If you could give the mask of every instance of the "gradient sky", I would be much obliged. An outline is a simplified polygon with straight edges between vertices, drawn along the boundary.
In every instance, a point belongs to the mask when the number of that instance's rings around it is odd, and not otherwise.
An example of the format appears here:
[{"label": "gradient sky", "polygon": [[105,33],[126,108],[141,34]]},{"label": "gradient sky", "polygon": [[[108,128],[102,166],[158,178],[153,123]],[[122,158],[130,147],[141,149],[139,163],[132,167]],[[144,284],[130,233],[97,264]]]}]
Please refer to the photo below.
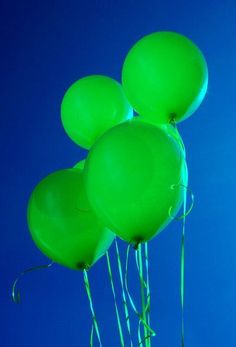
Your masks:
[{"label": "gradient sky", "polygon": [[[134,0],[118,1],[71,1],[18,1],[2,0],[0,5],[1,25],[1,99],[0,106],[1,202],[0,303],[0,346],[5,347],[19,346],[26,347],[87,347],[91,322],[89,307],[83,285],[82,274],[59,266],[25,276],[20,283],[22,302],[19,306],[12,303],[10,295],[12,283],[19,272],[31,266],[43,264],[48,262],[32,242],[26,224],[26,210],[28,198],[35,185],[46,175],[56,170],[69,167],[86,156],[86,152],[73,144],[64,132],[60,122],[60,102],[65,91],[72,82],[88,74],[104,74],[120,80],[121,67],[127,51],[141,37],[152,32],[162,30],[173,30],[188,36],[202,49],[209,65],[209,90],[205,100],[195,115],[181,124],[179,128],[186,146],[191,187],[195,194],[195,208],[187,220],[186,245],[186,347],[236,347],[236,239],[235,230],[236,124],[236,91],[235,84],[236,68],[236,1]],[[180,347],[181,316],[179,294],[179,281],[181,224],[174,222],[150,243],[150,261],[152,300],[152,327],[158,331],[152,347]],[[101,259],[89,273],[91,281],[94,302],[105,347],[118,347],[119,343],[112,297],[105,260]],[[130,268],[131,289],[138,301],[139,287],[135,265],[132,260]],[[112,248],[112,263],[116,272],[114,253]],[[126,244],[121,243],[123,257]],[[117,292],[120,290],[116,275]]]}]

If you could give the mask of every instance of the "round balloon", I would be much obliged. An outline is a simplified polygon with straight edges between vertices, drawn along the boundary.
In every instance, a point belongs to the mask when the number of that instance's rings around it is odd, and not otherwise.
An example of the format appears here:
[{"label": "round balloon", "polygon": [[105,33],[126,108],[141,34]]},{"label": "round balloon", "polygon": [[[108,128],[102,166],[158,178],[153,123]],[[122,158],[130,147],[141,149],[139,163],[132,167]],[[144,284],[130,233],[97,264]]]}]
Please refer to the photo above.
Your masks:
[{"label": "round balloon", "polygon": [[176,140],[177,142],[181,147],[184,153],[185,158],[186,156],[186,155],[184,143],[180,134],[177,128],[178,127],[176,127],[169,123],[167,124],[158,124],[154,121],[150,120],[145,117],[139,116],[137,116],[133,118],[132,121],[138,121],[145,122],[151,124],[152,124],[155,126],[157,126],[163,129],[168,135],[169,136]]},{"label": "round balloon", "polygon": [[34,190],[30,198],[28,206],[28,224],[33,239],[38,247],[43,253],[54,261],[69,268],[82,270],[87,269],[97,261],[106,251],[110,246],[114,238],[114,234],[109,229],[105,228],[101,221],[97,218],[92,210],[88,201],[84,185],[82,171],[78,169],[66,169],[51,174],[41,181]]},{"label": "round balloon", "polygon": [[124,93],[122,86],[112,78],[100,75],[92,75],[83,78],[71,85],[65,94],[61,106],[61,117],[63,126],[67,134],[74,142],[82,147],[89,149],[96,140],[101,135],[110,128],[133,117],[133,111]]},{"label": "round balloon", "polygon": [[177,213],[183,201],[184,191],[182,186],[185,178],[185,164],[184,153],[180,145],[161,128],[147,123],[136,121],[128,121],[109,130],[98,140],[92,148],[85,163],[85,180],[89,200],[98,217],[122,239],[135,245],[149,240],[166,226]]},{"label": "round balloon", "polygon": [[123,65],[122,78],[123,86],[130,103],[139,114],[158,123],[168,123],[172,121],[178,122],[183,120],[190,116],[200,105],[206,93],[208,82],[208,71],[206,62],[204,56],[196,45],[186,37],[174,32],[158,32],[145,36],[132,47],[127,56]]}]

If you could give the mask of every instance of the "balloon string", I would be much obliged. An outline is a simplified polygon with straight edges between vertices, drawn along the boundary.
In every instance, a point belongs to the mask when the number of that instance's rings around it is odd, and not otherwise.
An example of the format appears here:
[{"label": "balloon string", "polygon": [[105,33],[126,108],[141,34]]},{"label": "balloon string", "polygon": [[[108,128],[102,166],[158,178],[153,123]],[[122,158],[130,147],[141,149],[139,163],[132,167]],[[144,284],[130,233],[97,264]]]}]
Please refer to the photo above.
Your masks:
[{"label": "balloon string", "polygon": [[[140,313],[138,311],[135,305],[129,290],[128,281],[128,271],[129,259],[130,247],[130,243],[127,248],[126,258],[125,277],[125,287],[128,298],[131,306],[137,316],[138,316],[139,320],[146,328],[150,334],[150,336],[156,336],[156,334],[154,330],[147,324]],[[142,346],[142,340],[139,345]],[[149,335],[148,334],[145,339],[149,337]]]},{"label": "balloon string", "polygon": [[[136,250],[135,254],[135,258],[138,271],[139,275],[139,276],[141,287],[142,289],[142,285],[146,286],[146,282],[145,284],[143,278],[140,277],[140,269],[138,256],[138,252],[139,246]],[[141,337],[141,321],[139,318],[138,327],[138,345],[142,347],[143,346],[143,342],[147,342]],[[143,307],[143,300],[142,301],[142,309]],[[142,317],[143,315],[144,309],[142,312]],[[143,299],[143,297],[141,298]]]},{"label": "balloon string", "polygon": [[18,289],[17,288],[18,283],[21,278],[26,274],[37,270],[44,269],[51,267],[54,263],[55,262],[51,262],[51,263],[45,265],[35,266],[37,267],[32,267],[21,272],[15,280],[12,287],[12,294],[11,292],[12,299],[15,304],[19,304],[20,302],[20,293]]},{"label": "balloon string", "polygon": [[106,253],[107,263],[109,275],[111,285],[114,301],[115,308],[117,320],[119,334],[121,345],[123,347],[125,347],[123,332],[118,307],[116,298],[116,294],[115,292],[113,276],[111,266],[110,259],[108,251]]},{"label": "balloon string", "polygon": [[[150,289],[149,272],[149,257],[148,248],[148,244],[146,241],[144,248],[145,246],[145,251],[144,255],[145,259],[146,273],[146,286],[147,304],[146,308],[147,316],[147,322],[150,327],[150,312],[151,296]],[[149,343],[149,347],[151,347],[151,339],[150,337],[148,341]]]},{"label": "balloon string", "polygon": [[[142,248],[141,244],[135,255],[136,263],[139,274],[140,281],[141,287],[141,293],[142,301],[143,313],[142,315],[145,320],[150,327],[150,293],[149,276],[148,255],[148,246],[146,242],[145,244],[145,251],[144,258],[145,256],[146,274],[146,281],[144,280],[143,275],[143,263],[142,252]],[[144,327],[144,338],[141,342],[145,341],[145,345],[146,347],[150,347],[151,345],[151,339],[152,335],[148,334]],[[146,291],[146,298],[145,295],[145,289]],[[140,328],[140,323],[139,325],[139,330]],[[146,300],[146,304],[145,306],[145,302]]]},{"label": "balloon string", "polygon": [[92,324],[90,336],[90,347],[93,347],[93,343],[94,329],[94,324]]},{"label": "balloon string", "polygon": [[121,260],[119,248],[117,240],[115,238],[115,243],[117,259],[119,274],[121,286],[122,291],[122,295],[124,307],[126,322],[128,332],[130,340],[130,347],[133,347],[133,343],[132,339],[130,321],[129,312],[127,303],[125,289],[124,287],[123,272]]},{"label": "balloon string", "polygon": [[[129,291],[128,284],[128,271],[129,259],[130,249],[130,245],[128,245],[127,250],[126,257],[126,261],[125,278],[125,286],[127,294],[128,295],[129,301],[135,313],[138,317],[139,318],[138,327],[138,346],[143,347],[143,342],[141,336],[141,321],[142,317],[141,315],[136,308],[136,307]],[[136,250],[135,248],[135,250],[135,258],[137,253]]]},{"label": "balloon string", "polygon": [[[144,253],[146,272],[146,282],[142,276],[141,280],[146,290],[146,299],[147,303],[145,309],[146,314],[147,312],[147,320],[151,321],[150,320],[150,289],[149,272],[149,264],[148,257],[149,259],[148,250],[148,244],[146,241],[145,246],[145,255]],[[140,272],[139,261],[136,252],[135,256],[136,260],[136,264],[139,272]]]},{"label": "balloon string", "polygon": [[182,228],[181,247],[181,288],[180,292],[181,296],[181,311],[182,309],[181,316],[181,346],[184,347],[185,343],[184,332],[184,299],[185,279],[185,236],[186,216],[186,206],[187,194],[187,190],[185,190],[183,206],[183,213],[184,217],[182,223]]},{"label": "balloon string", "polygon": [[[142,250],[142,246],[140,243],[140,245],[136,253],[137,254],[138,252],[138,257],[139,269],[140,269],[139,273],[141,292],[142,311],[142,316],[145,322],[147,322],[146,311],[145,292],[146,285],[144,285],[143,274],[143,267]],[[147,330],[145,326],[144,327],[144,332],[145,346],[148,347],[149,347],[148,344],[149,338],[145,338],[147,337]]]},{"label": "balloon string", "polygon": [[175,122],[175,117],[176,115],[172,113],[170,116],[170,121],[169,123],[173,126],[175,131],[176,131],[177,135],[179,135],[181,144],[183,148],[184,153],[186,153],[186,151],[184,143],[179,133],[176,121]]},{"label": "balloon string", "polygon": [[93,304],[92,296],[90,286],[88,275],[86,270],[83,271],[84,277],[84,281],[85,287],[87,294],[90,306],[90,308],[92,315],[93,323],[96,333],[100,347],[102,347],[102,346],[99,329],[97,320],[94,309]]},{"label": "balloon string", "polygon": [[174,189],[179,186],[185,188],[185,194],[184,192],[185,199],[186,200],[186,194],[188,191],[190,194],[191,200],[191,204],[188,210],[186,212],[186,201],[185,201],[185,207],[183,215],[182,215],[178,217],[174,217],[171,215],[172,205],[169,209],[169,215],[172,219],[179,220],[184,220],[191,212],[194,206],[194,195],[191,189],[188,187],[182,184],[173,184],[171,187],[171,189]]}]

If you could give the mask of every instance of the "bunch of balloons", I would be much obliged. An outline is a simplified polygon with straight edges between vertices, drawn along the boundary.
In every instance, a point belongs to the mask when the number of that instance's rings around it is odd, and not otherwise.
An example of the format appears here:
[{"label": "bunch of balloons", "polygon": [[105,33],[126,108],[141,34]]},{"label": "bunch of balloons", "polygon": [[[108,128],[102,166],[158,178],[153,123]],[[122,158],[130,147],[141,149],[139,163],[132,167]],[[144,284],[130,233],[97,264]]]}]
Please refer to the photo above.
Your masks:
[{"label": "bunch of balloons", "polygon": [[33,239],[42,252],[55,262],[73,269],[88,270],[109,248],[116,236],[137,248],[142,243],[149,241],[169,224],[177,214],[183,202],[188,183],[188,174],[184,144],[175,124],[191,116],[200,105],[206,93],[208,81],[207,65],[203,55],[196,45],[187,38],[174,32],[157,32],[144,37],[135,44],[128,53],[123,65],[122,76],[122,84],[106,76],[94,75],[82,78],[71,85],[64,95],[61,106],[61,118],[64,129],[70,138],[78,145],[89,150],[87,158],[74,167],[52,173],[40,182],[34,190],[29,201],[28,210],[28,224]]},{"label": "bunch of balloons", "polygon": [[[165,228],[181,207],[188,178],[184,146],[175,124],[187,118],[198,108],[204,97],[207,89],[208,75],[206,62],[200,50],[187,38],[179,34],[171,32],[157,32],[144,37],[131,48],[124,62],[122,74],[122,85],[107,76],[95,75],[82,78],[69,87],[62,101],[61,110],[62,123],[67,134],[76,144],[90,150],[85,162],[68,169],[55,172],[47,177],[35,188],[30,199],[28,209],[28,224],[33,238],[37,245],[48,257],[61,264],[76,269],[87,269],[106,252],[116,235],[137,247],[139,243],[148,241]],[[132,106],[139,115],[134,117]]]}]

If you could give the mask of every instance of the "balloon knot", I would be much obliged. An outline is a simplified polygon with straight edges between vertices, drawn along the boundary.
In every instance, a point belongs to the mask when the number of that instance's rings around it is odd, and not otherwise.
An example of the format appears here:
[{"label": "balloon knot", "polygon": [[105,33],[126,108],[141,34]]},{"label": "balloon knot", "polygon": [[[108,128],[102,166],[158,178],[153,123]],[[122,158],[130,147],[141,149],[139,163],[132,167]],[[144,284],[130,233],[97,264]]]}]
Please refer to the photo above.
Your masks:
[{"label": "balloon knot", "polygon": [[76,265],[76,266],[78,270],[83,270],[88,271],[90,269],[90,265],[86,263],[82,262],[78,262]]},{"label": "balloon knot", "polygon": [[137,237],[135,241],[134,239],[132,245],[134,250],[137,251],[139,246],[143,241],[143,238],[139,237],[138,238]]},{"label": "balloon knot", "polygon": [[169,121],[172,126],[176,127],[176,120],[177,114],[175,113],[170,113],[169,117],[170,119],[170,121]]}]

